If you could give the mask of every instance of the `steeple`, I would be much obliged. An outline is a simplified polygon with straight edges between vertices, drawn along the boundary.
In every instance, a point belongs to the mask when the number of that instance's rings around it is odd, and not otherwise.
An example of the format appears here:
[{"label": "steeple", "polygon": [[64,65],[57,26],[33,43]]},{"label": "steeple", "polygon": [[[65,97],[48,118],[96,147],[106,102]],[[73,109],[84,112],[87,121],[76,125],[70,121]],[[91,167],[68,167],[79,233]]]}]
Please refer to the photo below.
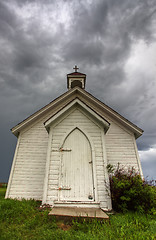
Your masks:
[{"label": "steeple", "polygon": [[85,87],[86,78],[86,74],[85,74],[78,72],[77,71],[79,69],[75,64],[75,67],[73,68],[75,71],[76,72],[73,72],[69,74],[67,74],[67,87],[70,91],[70,89],[75,87],[77,86],[84,89]]}]

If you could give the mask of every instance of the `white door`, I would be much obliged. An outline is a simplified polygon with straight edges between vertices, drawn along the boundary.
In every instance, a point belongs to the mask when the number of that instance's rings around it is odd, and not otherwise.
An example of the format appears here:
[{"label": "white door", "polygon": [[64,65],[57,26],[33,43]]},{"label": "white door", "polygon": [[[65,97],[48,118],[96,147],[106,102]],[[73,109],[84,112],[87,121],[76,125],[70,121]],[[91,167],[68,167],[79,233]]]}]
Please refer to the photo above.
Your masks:
[{"label": "white door", "polygon": [[60,196],[60,200],[63,201],[94,201],[93,181],[92,160],[91,148],[88,140],[86,137],[79,129],[74,129],[76,130],[72,131],[66,139],[63,146],[61,153],[62,157],[61,173],[60,180],[60,192],[59,190]]}]

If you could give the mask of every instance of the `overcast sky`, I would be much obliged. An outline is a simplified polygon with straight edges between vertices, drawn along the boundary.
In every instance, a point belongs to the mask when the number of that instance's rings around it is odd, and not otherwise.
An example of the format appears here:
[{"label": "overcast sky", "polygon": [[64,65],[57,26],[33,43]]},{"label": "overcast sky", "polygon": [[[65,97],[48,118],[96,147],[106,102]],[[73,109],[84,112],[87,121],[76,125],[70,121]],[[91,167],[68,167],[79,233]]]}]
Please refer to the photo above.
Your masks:
[{"label": "overcast sky", "polygon": [[0,123],[0,150],[1,154],[0,163],[0,182],[8,180],[10,170],[16,142],[16,138],[9,129],[66,91],[66,74],[72,72],[75,64],[79,66],[79,71],[87,74],[86,90],[144,130],[144,135],[137,140],[144,176],[151,178],[156,179],[156,0],[150,0],[79,0],[43,0],[34,1],[24,0],[0,0]]}]

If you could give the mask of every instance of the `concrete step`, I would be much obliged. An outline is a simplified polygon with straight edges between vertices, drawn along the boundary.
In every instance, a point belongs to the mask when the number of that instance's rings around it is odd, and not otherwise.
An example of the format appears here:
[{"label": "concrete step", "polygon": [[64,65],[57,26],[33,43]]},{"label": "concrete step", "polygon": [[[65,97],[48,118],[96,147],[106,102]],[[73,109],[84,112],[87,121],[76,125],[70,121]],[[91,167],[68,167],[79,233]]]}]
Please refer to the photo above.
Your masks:
[{"label": "concrete step", "polygon": [[99,208],[87,208],[71,207],[53,207],[49,214],[50,215],[59,216],[66,217],[64,216],[71,217],[79,217],[90,218],[105,219],[109,219],[109,217],[104,211]]}]

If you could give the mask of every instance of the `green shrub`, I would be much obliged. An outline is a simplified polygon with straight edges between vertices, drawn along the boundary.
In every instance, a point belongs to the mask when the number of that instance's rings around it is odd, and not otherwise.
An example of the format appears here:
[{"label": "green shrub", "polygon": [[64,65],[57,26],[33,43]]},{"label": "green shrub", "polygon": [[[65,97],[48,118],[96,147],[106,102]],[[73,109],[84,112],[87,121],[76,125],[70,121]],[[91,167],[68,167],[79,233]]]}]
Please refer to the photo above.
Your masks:
[{"label": "green shrub", "polygon": [[110,188],[111,192],[112,204],[114,210],[120,212],[124,212],[129,210],[134,211],[138,211],[141,213],[145,213],[156,214],[156,188],[155,186],[151,186],[141,178],[141,177],[134,169],[134,168],[128,170],[124,170],[124,169],[118,166],[116,170],[115,171],[111,165],[108,165],[107,170],[108,168],[110,183]]}]

